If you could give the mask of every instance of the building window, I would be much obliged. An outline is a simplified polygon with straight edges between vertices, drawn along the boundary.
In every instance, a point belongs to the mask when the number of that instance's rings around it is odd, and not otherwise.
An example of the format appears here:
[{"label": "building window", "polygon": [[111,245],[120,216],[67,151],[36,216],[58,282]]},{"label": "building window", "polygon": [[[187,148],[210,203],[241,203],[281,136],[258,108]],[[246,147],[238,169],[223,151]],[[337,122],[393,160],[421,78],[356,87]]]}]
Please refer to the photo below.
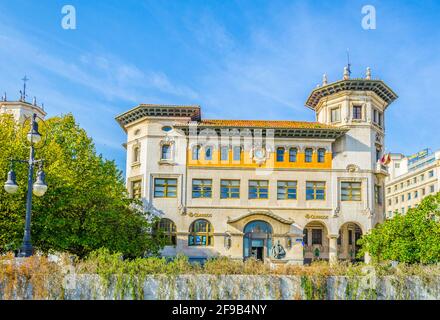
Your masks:
[{"label": "building window", "polygon": [[398,197],[395,197],[395,202],[396,204],[400,201],[398,201]]},{"label": "building window", "polygon": [[348,245],[352,245],[353,243],[353,232],[352,230],[348,230]]},{"label": "building window", "polygon": [[381,150],[380,149],[376,149],[376,162],[378,162],[381,158]]},{"label": "building window", "polygon": [[240,197],[240,180],[221,180],[221,198],[224,199],[236,199]]},{"label": "building window", "polygon": [[225,146],[222,146],[221,149],[220,154],[222,162],[223,161],[227,161],[228,159],[229,151],[229,147]]},{"label": "building window", "polygon": [[192,197],[195,198],[211,198],[212,196],[212,179],[193,179],[192,182]]},{"label": "building window", "polygon": [[176,245],[176,227],[175,223],[171,220],[166,218],[161,218],[157,226],[158,231],[165,237],[166,241],[166,245]]},{"label": "building window", "polygon": [[420,176],[420,180],[423,181],[424,181],[424,174],[421,174]]},{"label": "building window", "polygon": [[405,212],[405,210],[403,206],[401,209],[401,213],[404,214]]},{"label": "building window", "polygon": [[312,245],[322,245],[322,229],[312,229]]},{"label": "building window", "polygon": [[393,166],[397,169],[400,168],[400,163],[395,163],[395,166]]},{"label": "building window", "polygon": [[325,149],[318,149],[318,162],[320,163],[324,163],[325,161]]},{"label": "building window", "polygon": [[309,163],[312,162],[313,149],[309,148],[308,148],[306,149],[305,150],[305,162]]},{"label": "building window", "polygon": [[377,124],[378,122],[378,111],[375,109],[373,109],[373,122]]},{"label": "building window", "polygon": [[306,182],[306,200],[325,200],[325,182]]},{"label": "building window", "polygon": [[388,205],[391,206],[392,204],[392,203],[391,199],[388,199]]},{"label": "building window", "polygon": [[285,149],[282,147],[278,147],[276,153],[276,161],[279,162],[284,162],[284,157]]},{"label": "building window", "polygon": [[414,177],[413,179],[413,183],[416,184],[417,182],[417,177]]},{"label": "building window", "polygon": [[297,199],[297,182],[295,181],[278,181],[277,184],[277,199],[280,200],[293,200]]},{"label": "building window", "polygon": [[188,237],[188,246],[213,246],[213,229],[211,223],[206,220],[201,219],[193,222],[190,227],[190,233]]},{"label": "building window", "polygon": [[410,186],[411,182],[410,180],[407,180],[407,186]]},{"label": "building window", "polygon": [[266,180],[250,180],[249,183],[249,199],[268,199],[268,181]]},{"label": "building window", "polygon": [[157,198],[176,198],[177,196],[177,179],[161,178],[155,178],[154,181],[154,197]]},{"label": "building window", "polygon": [[430,178],[434,176],[434,171],[432,170],[428,172],[428,177]]},{"label": "building window", "polygon": [[401,202],[404,202],[405,200],[403,193],[401,196]]},{"label": "building window", "polygon": [[398,186],[396,184],[394,187],[394,191],[397,191]]},{"label": "building window", "polygon": [[353,106],[353,119],[358,120],[362,119],[362,106]]},{"label": "building window", "polygon": [[200,158],[200,151],[201,147],[197,145],[192,148],[192,160],[199,160]]},{"label": "building window", "polygon": [[403,189],[404,188],[404,184],[403,181],[400,185],[400,188]]},{"label": "building window", "polygon": [[361,201],[361,182],[341,182],[341,201]]},{"label": "building window", "polygon": [[432,185],[430,187],[430,193],[433,193],[435,191],[435,187],[436,186]]},{"label": "building window", "polygon": [[303,232],[303,242],[306,247],[308,244],[308,229],[304,229]]},{"label": "building window", "polygon": [[389,186],[387,189],[387,194],[390,194],[391,193],[391,189]]},{"label": "building window", "polygon": [[425,188],[423,188],[421,189],[422,193],[422,196],[425,196],[426,193]]},{"label": "building window", "polygon": [[411,193],[408,193],[407,196],[407,200],[411,200]]},{"label": "building window", "polygon": [[136,163],[140,161],[140,146],[137,145],[133,147],[133,163]]},{"label": "building window", "polygon": [[171,158],[171,145],[167,144],[163,144],[161,148],[161,160],[170,160]]},{"label": "building window", "polygon": [[212,146],[206,146],[205,149],[205,160],[212,160],[212,156],[213,150]]},{"label": "building window", "polygon": [[131,181],[132,198],[136,199],[140,199],[142,195],[142,182],[141,180]]},{"label": "building window", "polygon": [[331,122],[340,122],[340,108],[334,108],[332,109],[331,110]]},{"label": "building window", "polygon": [[375,200],[376,204],[381,205],[382,203],[382,190],[381,186],[377,185],[375,185]]},{"label": "building window", "polygon": [[384,113],[380,112],[379,113],[378,125],[381,127],[383,126],[383,114]]},{"label": "building window", "polygon": [[290,148],[289,151],[289,162],[296,162],[297,160],[297,148]]},{"label": "building window", "polygon": [[234,146],[233,149],[233,160],[236,161],[240,161],[241,159],[241,147],[239,146]]}]

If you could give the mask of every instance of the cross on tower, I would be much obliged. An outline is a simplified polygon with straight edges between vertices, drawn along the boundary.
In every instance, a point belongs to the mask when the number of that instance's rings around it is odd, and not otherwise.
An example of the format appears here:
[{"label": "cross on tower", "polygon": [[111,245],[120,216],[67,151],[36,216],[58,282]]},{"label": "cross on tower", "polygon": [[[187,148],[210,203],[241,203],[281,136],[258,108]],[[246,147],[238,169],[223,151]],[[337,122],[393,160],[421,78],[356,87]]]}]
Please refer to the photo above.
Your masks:
[{"label": "cross on tower", "polygon": [[24,84],[23,85],[23,91],[21,93],[21,101],[23,101],[24,102],[26,98],[26,82],[30,80],[26,77],[26,74],[22,80]]}]

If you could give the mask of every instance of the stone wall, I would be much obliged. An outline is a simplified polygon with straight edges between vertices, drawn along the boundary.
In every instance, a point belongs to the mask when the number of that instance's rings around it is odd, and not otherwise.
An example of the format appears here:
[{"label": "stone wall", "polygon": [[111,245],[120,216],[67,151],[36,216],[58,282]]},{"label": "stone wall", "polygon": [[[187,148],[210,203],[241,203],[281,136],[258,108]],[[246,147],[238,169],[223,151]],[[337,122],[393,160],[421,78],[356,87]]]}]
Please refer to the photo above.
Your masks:
[{"label": "stone wall", "polygon": [[[335,300],[374,299],[383,300],[398,299],[427,300],[440,299],[440,277],[433,277],[428,280],[420,277],[408,277],[404,278],[390,277],[328,277],[324,278],[312,277],[270,275],[266,276],[248,275],[190,275],[168,276],[149,276],[143,281],[134,277],[102,278],[97,275],[78,275],[72,274],[65,277],[63,283],[59,284],[60,288],[52,290],[49,299],[64,299],[68,300],[91,299],[144,299],[148,300],[167,299],[187,300],[192,299],[231,299],[235,300],[250,299],[318,299]],[[33,299],[33,291],[31,285],[25,284],[28,286],[15,291],[12,299]],[[0,283],[0,299],[5,299],[4,290],[7,284]]]}]

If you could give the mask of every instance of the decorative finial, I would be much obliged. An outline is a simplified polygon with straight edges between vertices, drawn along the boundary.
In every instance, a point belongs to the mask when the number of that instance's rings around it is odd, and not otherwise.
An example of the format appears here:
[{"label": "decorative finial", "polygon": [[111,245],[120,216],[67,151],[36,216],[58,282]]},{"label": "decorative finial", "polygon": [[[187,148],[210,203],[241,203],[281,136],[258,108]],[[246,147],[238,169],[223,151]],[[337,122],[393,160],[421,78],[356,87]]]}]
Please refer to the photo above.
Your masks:
[{"label": "decorative finial", "polygon": [[23,91],[20,91],[21,95],[20,101],[25,102],[26,98],[26,82],[29,80],[26,75],[25,75],[23,79],[22,80],[24,84],[23,85]]},{"label": "decorative finial", "polygon": [[366,78],[367,80],[371,80],[371,71],[370,67],[367,67],[366,72]]},{"label": "decorative finial", "polygon": [[324,86],[328,84],[328,81],[326,73],[324,73],[323,76],[322,85]]},{"label": "decorative finial", "polygon": [[37,106],[37,101],[35,96],[34,95],[33,101],[33,105],[36,106]]},{"label": "decorative finial", "polygon": [[349,69],[346,65],[346,67],[344,67],[343,79],[346,80],[348,80],[350,78],[350,74]]}]

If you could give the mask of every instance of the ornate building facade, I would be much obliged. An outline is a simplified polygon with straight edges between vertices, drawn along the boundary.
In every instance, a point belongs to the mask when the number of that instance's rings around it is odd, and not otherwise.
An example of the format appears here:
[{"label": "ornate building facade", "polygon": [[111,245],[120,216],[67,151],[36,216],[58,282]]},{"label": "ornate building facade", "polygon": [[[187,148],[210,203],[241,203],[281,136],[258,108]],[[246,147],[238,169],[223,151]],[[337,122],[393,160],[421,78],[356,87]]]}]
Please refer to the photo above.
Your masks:
[{"label": "ornate building facade", "polygon": [[364,79],[350,79],[346,68],[343,79],[330,84],[324,76],[323,84],[312,91],[305,104],[316,114],[316,122],[293,121],[213,120],[203,119],[200,106],[182,106],[142,104],[115,118],[127,134],[127,187],[132,196],[142,198],[146,209],[162,217],[158,227],[168,236],[169,245],[164,248],[163,255],[171,256],[182,253],[194,259],[202,259],[213,256],[222,255],[237,259],[255,258],[272,262],[301,264],[314,259],[354,259],[357,251],[356,240],[385,219],[384,182],[387,172],[380,160],[384,149],[385,123],[385,110],[398,97],[382,80],[372,80],[369,68]]}]

